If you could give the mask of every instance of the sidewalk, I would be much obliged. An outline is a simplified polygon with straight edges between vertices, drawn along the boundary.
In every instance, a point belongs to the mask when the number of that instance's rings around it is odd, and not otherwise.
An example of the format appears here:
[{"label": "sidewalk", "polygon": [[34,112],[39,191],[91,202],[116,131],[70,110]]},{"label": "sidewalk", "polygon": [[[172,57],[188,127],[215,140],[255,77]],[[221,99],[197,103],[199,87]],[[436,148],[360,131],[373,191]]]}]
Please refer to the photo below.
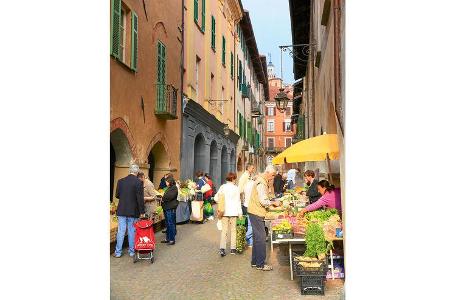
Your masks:
[{"label": "sidewalk", "polygon": [[[165,236],[160,232],[156,233],[157,245],[154,265],[147,261],[139,261],[134,265],[131,258],[124,254],[120,259],[110,257],[111,276],[110,283],[111,299],[261,299],[312,299],[339,300],[343,299],[343,284],[341,280],[327,281],[325,296],[301,296],[298,285],[298,280],[291,281],[288,261],[282,257],[277,246],[274,250],[273,256],[267,260],[275,267],[273,271],[267,272],[259,271],[250,267],[251,249],[247,249],[242,255],[230,255],[227,249],[227,256],[222,258],[218,253],[219,233],[216,227],[216,221],[209,221],[204,224],[186,224],[177,226],[177,240],[174,246],[158,243]],[[268,247],[268,257],[270,254],[270,247]]]}]

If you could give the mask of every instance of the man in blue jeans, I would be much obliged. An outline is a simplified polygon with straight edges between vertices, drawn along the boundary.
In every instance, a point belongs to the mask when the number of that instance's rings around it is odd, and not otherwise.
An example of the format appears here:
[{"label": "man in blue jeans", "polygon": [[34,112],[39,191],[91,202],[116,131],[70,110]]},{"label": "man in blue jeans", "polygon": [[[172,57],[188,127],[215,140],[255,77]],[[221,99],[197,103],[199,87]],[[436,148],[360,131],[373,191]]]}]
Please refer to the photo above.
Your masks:
[{"label": "man in blue jeans", "polygon": [[139,166],[135,164],[131,164],[129,172],[129,175],[119,180],[117,184],[115,197],[119,199],[117,211],[118,220],[119,224],[116,242],[116,247],[114,257],[118,258],[122,256],[122,247],[126,231],[128,230],[128,239],[129,249],[128,251],[130,256],[134,256],[135,253],[134,248],[134,243],[135,229],[133,225],[137,221],[139,217],[143,215],[145,211],[144,205],[143,182],[138,179],[137,175],[139,171]]}]

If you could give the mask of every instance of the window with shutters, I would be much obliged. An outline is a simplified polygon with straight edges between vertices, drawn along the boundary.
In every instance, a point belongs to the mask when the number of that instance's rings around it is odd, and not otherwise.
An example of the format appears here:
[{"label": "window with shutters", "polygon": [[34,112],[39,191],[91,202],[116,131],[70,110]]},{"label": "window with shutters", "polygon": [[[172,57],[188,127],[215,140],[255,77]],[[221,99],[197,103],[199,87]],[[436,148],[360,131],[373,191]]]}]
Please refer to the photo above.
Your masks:
[{"label": "window with shutters", "polygon": [[268,137],[267,140],[267,144],[269,149],[273,149],[274,147],[274,138],[272,137]]},{"label": "window with shutters", "polygon": [[274,132],[275,130],[274,126],[275,128],[275,125],[274,120],[268,120],[267,123],[267,131],[270,132]]},{"label": "window with shutters", "polygon": [[291,122],[289,121],[284,121],[283,131],[288,132],[292,131],[291,130]]},{"label": "window with shutters", "polygon": [[222,64],[225,68],[226,62],[226,41],[224,36],[222,36]]},{"label": "window with shutters", "polygon": [[[205,29],[205,19],[206,3],[205,5],[206,0],[194,0],[194,20],[196,24],[200,31],[204,33]],[[199,12],[200,14],[200,21],[199,18]]]},{"label": "window with shutters", "polygon": [[157,111],[165,111],[166,109],[165,93],[166,85],[165,86],[166,80],[166,47],[162,42],[158,41],[157,46]]},{"label": "window with shutters", "polygon": [[267,115],[270,116],[274,116],[274,107],[268,107],[267,111]]},{"label": "window with shutters", "polygon": [[230,55],[230,75],[232,80],[234,80],[234,59],[233,52],[231,52]]},{"label": "window with shutters", "polygon": [[216,37],[215,28],[215,20],[214,16],[211,16],[211,47],[215,52],[215,35]]},{"label": "window with shutters", "polygon": [[130,10],[126,4],[120,0],[111,0],[111,55],[128,67],[134,71],[137,71],[138,37],[138,17],[136,13]]},{"label": "window with shutters", "polygon": [[292,138],[288,137],[290,138],[285,138],[285,147],[290,147],[292,143]]},{"label": "window with shutters", "polygon": [[242,77],[242,65],[241,60],[237,59],[238,63],[238,90],[241,91]]}]

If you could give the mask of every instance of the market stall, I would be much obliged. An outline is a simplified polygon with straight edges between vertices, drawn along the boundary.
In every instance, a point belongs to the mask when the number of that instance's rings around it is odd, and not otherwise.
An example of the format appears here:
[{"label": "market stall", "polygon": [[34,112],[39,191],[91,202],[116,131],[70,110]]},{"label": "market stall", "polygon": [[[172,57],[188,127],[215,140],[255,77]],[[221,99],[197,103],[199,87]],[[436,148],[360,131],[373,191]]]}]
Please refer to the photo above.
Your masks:
[{"label": "market stall", "polygon": [[176,223],[182,223],[186,222],[190,220],[191,212],[191,202],[195,194],[194,186],[195,182],[189,180],[181,184],[180,183],[178,198],[179,203],[176,212]]}]

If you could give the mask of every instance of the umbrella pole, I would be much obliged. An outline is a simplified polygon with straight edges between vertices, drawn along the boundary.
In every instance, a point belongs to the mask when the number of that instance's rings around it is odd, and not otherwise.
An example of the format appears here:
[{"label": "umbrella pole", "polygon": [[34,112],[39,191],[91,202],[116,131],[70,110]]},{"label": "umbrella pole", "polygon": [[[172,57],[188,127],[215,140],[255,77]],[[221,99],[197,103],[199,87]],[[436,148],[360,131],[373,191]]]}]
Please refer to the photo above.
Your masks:
[{"label": "umbrella pole", "polygon": [[328,153],[327,153],[326,157],[328,170],[328,178],[330,183],[333,184],[333,182],[331,172],[331,168],[330,161]]}]

